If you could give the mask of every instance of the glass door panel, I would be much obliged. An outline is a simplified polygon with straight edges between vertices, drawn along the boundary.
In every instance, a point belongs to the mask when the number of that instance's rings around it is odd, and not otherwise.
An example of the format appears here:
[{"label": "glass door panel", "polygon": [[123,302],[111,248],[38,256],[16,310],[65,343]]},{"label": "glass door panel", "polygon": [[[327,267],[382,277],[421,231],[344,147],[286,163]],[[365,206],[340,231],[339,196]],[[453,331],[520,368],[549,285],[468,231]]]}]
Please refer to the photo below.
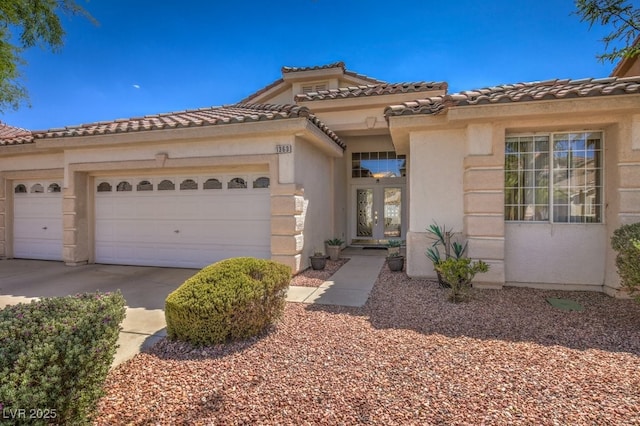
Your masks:
[{"label": "glass door panel", "polygon": [[384,190],[384,206],[383,210],[384,218],[384,224],[383,235],[385,239],[394,238],[401,238],[401,211],[402,193],[401,188],[392,188],[386,187]]},{"label": "glass door panel", "polygon": [[369,238],[373,237],[373,211],[374,207],[373,202],[373,189],[369,188],[357,189],[356,193],[357,207],[357,217],[356,236],[360,238]]},{"label": "glass door panel", "polygon": [[403,216],[402,196],[403,188],[399,186],[385,186],[381,184],[375,184],[370,186],[355,188],[353,194],[355,198],[354,209],[354,229],[353,236],[354,242],[361,244],[380,244],[389,239],[400,239],[404,238],[402,226]]}]

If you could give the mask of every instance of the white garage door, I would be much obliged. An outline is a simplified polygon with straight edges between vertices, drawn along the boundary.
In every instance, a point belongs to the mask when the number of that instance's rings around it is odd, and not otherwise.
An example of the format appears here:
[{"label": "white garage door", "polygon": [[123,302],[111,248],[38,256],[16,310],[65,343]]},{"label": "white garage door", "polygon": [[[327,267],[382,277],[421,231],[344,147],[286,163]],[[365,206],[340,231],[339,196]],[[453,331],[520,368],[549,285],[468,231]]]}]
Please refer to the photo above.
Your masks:
[{"label": "white garage door", "polygon": [[62,197],[60,181],[24,181],[13,183],[14,197],[13,257],[17,258],[51,260],[62,260],[63,244]]},{"label": "white garage door", "polygon": [[251,256],[261,258],[270,258],[270,211],[269,178],[262,175],[227,176],[112,178],[106,179],[96,178],[95,239],[95,257],[97,263],[200,268],[222,259],[241,256]]}]

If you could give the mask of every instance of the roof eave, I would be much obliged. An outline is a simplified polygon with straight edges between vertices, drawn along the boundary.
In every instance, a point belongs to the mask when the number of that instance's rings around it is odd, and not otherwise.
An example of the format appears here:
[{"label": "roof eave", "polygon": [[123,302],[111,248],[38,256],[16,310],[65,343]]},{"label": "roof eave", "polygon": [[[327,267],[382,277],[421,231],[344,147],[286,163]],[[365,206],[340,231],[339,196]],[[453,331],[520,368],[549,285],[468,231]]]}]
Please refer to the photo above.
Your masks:
[{"label": "roof eave", "polygon": [[62,148],[67,149],[134,144],[171,143],[186,140],[212,140],[236,138],[256,138],[281,134],[292,134],[305,127],[304,123],[310,121],[305,116],[296,118],[286,118],[270,120],[199,126],[169,129],[148,130],[81,136],[65,136],[41,138],[37,139],[35,145],[40,148]]}]

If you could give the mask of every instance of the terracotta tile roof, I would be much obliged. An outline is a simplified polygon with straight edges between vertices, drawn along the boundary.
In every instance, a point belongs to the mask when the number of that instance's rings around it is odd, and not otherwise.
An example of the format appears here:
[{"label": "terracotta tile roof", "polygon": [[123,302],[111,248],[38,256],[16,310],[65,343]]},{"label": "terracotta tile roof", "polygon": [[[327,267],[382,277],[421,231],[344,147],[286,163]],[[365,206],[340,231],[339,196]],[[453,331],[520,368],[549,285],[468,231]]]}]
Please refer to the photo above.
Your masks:
[{"label": "terracotta tile roof", "polygon": [[[378,84],[385,84],[385,81],[376,79],[368,76],[351,71],[346,69],[344,62],[340,61],[331,64],[303,67],[296,67],[284,66],[280,69],[283,74],[297,72],[318,70],[336,68],[341,68],[344,74],[356,78],[366,81],[373,85]],[[240,101],[240,103],[246,103],[251,102],[251,100],[279,85],[285,81],[281,78],[249,95]]]},{"label": "terracotta tile roof", "polygon": [[295,96],[295,101],[310,101],[332,99],[337,99],[372,96],[406,93],[430,91],[435,90],[447,90],[447,82],[412,82],[414,83],[375,84],[356,86],[299,94]]},{"label": "terracotta tile roof", "polygon": [[335,68],[341,68],[344,74],[352,77],[367,81],[372,84],[382,84],[386,83],[385,81],[376,79],[368,76],[351,71],[346,69],[345,63],[343,61],[339,61],[330,64],[314,66],[302,67],[293,67],[283,66],[281,70],[283,74],[288,73],[319,70]]},{"label": "terracotta tile roof", "polygon": [[426,98],[387,107],[384,112],[387,117],[391,116],[421,114],[438,114],[450,107],[498,104],[507,103],[594,97],[640,93],[640,76],[638,77],[570,80],[568,79],[495,86],[477,90],[465,91],[455,94]]},{"label": "terracotta tile roof", "polygon": [[26,129],[10,126],[6,124],[0,122],[0,145],[15,145],[32,143],[33,139],[32,132]]},{"label": "terracotta tile roof", "polygon": [[242,104],[235,104],[226,106],[205,108],[162,114],[144,116],[144,117],[106,121],[54,129],[42,132],[32,133],[36,139],[46,139],[64,137],[89,136],[134,132],[159,130],[253,122],[303,117],[307,118],[333,141],[344,149],[346,147],[339,137],[305,107],[294,105]]},{"label": "terracotta tile roof", "polygon": [[327,69],[336,68],[340,68],[345,72],[345,65],[343,61],[338,61],[333,63],[323,65],[313,66],[301,67],[297,67],[283,66],[281,69],[282,73],[300,72],[305,71],[309,71]]}]

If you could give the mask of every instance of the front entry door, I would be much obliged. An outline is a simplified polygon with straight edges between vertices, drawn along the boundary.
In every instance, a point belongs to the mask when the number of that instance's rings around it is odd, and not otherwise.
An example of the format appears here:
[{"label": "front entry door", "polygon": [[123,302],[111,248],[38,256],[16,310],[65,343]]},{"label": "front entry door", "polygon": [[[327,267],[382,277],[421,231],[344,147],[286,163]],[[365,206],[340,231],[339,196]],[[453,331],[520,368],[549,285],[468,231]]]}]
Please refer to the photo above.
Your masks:
[{"label": "front entry door", "polygon": [[355,213],[355,225],[353,229],[353,244],[379,244],[391,239],[404,239],[403,220],[403,208],[402,195],[404,185],[396,185],[379,183],[379,184],[354,187]]}]

